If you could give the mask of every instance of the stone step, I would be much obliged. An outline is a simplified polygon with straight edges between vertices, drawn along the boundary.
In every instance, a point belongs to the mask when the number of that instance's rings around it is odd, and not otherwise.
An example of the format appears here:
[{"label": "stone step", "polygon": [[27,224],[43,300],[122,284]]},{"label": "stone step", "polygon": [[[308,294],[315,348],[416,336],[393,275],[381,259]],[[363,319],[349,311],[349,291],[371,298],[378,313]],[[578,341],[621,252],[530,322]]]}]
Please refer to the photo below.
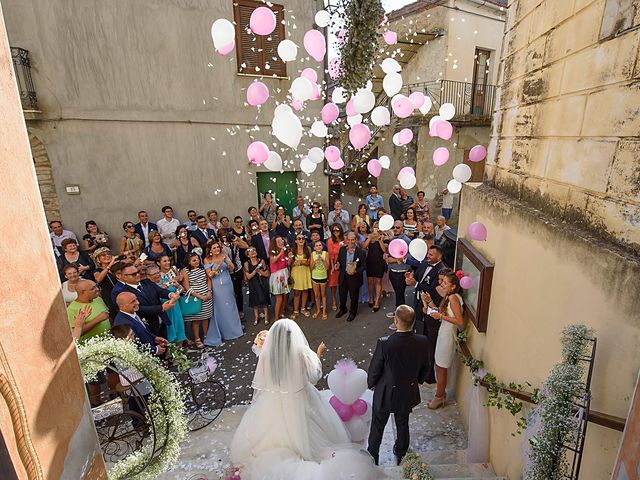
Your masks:
[{"label": "stone step", "polygon": [[[490,480],[504,479],[505,478],[496,476],[494,469],[490,464],[442,464],[438,465],[432,464],[428,466],[434,478],[440,480],[473,480],[477,479]],[[398,466],[394,467],[381,467],[387,478],[395,480],[402,480],[402,468]]]},{"label": "stone step", "polygon": [[454,464],[467,464],[467,449],[462,450],[441,450],[435,451],[417,452],[425,462],[429,465]]}]

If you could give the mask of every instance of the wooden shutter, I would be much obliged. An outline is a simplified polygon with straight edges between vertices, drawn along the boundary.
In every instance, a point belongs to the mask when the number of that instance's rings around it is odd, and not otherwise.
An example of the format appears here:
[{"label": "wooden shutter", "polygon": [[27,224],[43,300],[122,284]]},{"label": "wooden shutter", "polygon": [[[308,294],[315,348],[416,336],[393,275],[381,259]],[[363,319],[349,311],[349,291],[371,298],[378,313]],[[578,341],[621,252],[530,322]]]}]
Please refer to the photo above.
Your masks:
[{"label": "wooden shutter", "polygon": [[[248,29],[251,14],[256,7],[270,5],[253,0],[234,0],[234,18],[236,25],[236,38],[237,72],[242,73],[269,76],[286,76],[286,65],[277,54],[277,45],[285,38],[284,19],[284,9],[282,5],[271,4],[270,8],[275,12],[277,23],[276,28],[272,34],[266,37],[252,34]],[[264,68],[268,64],[270,69]]]}]

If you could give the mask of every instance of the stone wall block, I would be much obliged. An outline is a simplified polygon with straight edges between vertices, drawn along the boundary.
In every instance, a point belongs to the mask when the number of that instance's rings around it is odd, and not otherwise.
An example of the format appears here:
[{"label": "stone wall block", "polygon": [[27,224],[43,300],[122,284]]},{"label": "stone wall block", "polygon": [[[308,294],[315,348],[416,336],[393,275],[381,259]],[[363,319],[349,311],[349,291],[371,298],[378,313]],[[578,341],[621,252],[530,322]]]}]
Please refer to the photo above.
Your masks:
[{"label": "stone wall block", "polygon": [[579,136],[582,123],[582,119],[584,114],[586,99],[586,95],[578,95],[569,97],[562,97],[556,100],[550,100],[540,103],[534,105],[535,111],[534,131],[536,136]]},{"label": "stone wall block", "polygon": [[511,11],[515,12],[513,16],[516,22],[520,21],[525,17],[532,13],[544,0],[519,0],[513,3],[510,7]]},{"label": "stone wall block", "polygon": [[565,20],[572,14],[573,8],[573,0],[564,0],[560,1],[554,0],[546,0],[533,12],[529,36],[530,42],[546,34],[549,30],[558,25]]},{"label": "stone wall block", "polygon": [[534,177],[528,177],[523,181],[521,199],[534,207],[544,211],[552,211],[556,216],[563,217],[568,201],[570,190],[570,186],[551,181],[547,179]]},{"label": "stone wall block", "polygon": [[588,95],[582,130],[580,134],[584,136],[638,136],[640,129],[640,80],[629,84],[615,85]]},{"label": "stone wall block", "polygon": [[607,190],[607,194],[616,197],[622,197],[634,202],[640,203],[640,140],[623,140],[618,143],[612,168]]},{"label": "stone wall block", "polygon": [[593,227],[604,229],[605,233],[629,245],[638,254],[640,254],[640,206],[629,203],[624,203],[613,199],[609,197],[603,197],[589,196],[586,211],[586,219],[592,223]]}]

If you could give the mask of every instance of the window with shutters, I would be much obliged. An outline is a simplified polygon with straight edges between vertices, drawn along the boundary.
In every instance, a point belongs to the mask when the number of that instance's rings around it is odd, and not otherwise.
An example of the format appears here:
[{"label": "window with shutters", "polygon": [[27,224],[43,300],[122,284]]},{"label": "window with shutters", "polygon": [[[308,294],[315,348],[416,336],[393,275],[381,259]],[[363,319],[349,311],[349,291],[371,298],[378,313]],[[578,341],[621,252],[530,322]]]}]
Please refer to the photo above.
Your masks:
[{"label": "window with shutters", "polygon": [[[253,0],[233,0],[234,6],[234,18],[236,25],[236,36],[237,70],[240,73],[257,75],[286,77],[286,66],[277,53],[277,47],[281,40],[285,40],[284,17],[284,9],[282,5],[261,2]],[[249,22],[252,11],[261,6],[267,6],[273,10],[277,20],[275,29],[269,36],[254,35],[249,29]]]}]

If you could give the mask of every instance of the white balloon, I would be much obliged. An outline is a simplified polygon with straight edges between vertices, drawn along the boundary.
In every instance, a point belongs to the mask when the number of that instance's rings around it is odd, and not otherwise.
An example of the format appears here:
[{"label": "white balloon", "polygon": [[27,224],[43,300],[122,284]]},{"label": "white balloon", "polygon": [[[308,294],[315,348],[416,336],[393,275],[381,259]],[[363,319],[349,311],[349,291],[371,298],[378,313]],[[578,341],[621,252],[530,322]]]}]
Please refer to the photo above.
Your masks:
[{"label": "white balloon", "polygon": [[371,120],[375,126],[384,126],[389,125],[391,120],[391,116],[389,111],[387,107],[383,106],[379,106],[374,108],[371,114]]},{"label": "white balloon", "polygon": [[235,40],[235,27],[229,20],[225,19],[218,19],[212,24],[211,31],[211,35],[213,40],[214,46],[216,50],[220,49]]},{"label": "white balloon", "polygon": [[313,123],[310,130],[313,135],[319,138],[325,138],[328,134],[328,129],[326,125],[320,120],[318,120]]},{"label": "white balloon", "polygon": [[453,178],[457,181],[461,183],[465,183],[470,180],[472,175],[472,171],[469,165],[463,163],[455,166],[453,170]]},{"label": "white balloon", "polygon": [[375,96],[372,91],[364,89],[359,89],[355,94],[353,103],[355,111],[360,114],[367,113],[373,109],[375,105]]},{"label": "white balloon", "polygon": [[419,106],[419,111],[424,115],[425,115],[431,110],[432,106],[432,102],[431,98],[427,95],[425,95],[425,100],[424,104],[420,107]]},{"label": "white balloon", "polygon": [[390,167],[390,160],[388,156],[384,155],[378,159],[384,169],[389,169]]},{"label": "white balloon", "polygon": [[310,99],[313,93],[313,85],[310,80],[304,77],[297,77],[291,84],[290,91],[294,99],[300,102],[303,102]]},{"label": "white balloon", "polygon": [[365,86],[365,89],[371,91],[372,91],[373,87],[373,84],[371,80],[368,80]]},{"label": "white balloon", "polygon": [[397,146],[401,146],[400,140],[399,137],[399,132],[395,134],[394,134],[392,138],[393,143]]},{"label": "white balloon", "polygon": [[411,189],[416,185],[417,181],[416,177],[413,175],[409,173],[408,173],[404,175],[399,179],[400,184],[403,188],[407,190]]},{"label": "white balloon", "polygon": [[412,239],[409,245],[409,252],[411,256],[420,262],[426,257],[428,251],[428,247],[425,241],[421,239]]},{"label": "white balloon", "polygon": [[362,123],[363,117],[361,114],[357,114],[359,115],[352,116],[348,116],[347,119],[347,123],[350,125],[348,126],[353,126]]},{"label": "white balloon", "polygon": [[313,173],[316,169],[317,168],[317,164],[313,162],[307,157],[303,157],[300,163],[300,168],[304,173],[309,174]]},{"label": "white balloon", "polygon": [[302,125],[298,117],[291,112],[283,112],[274,118],[272,124],[272,132],[280,142],[294,149],[298,147],[300,141],[302,136]]},{"label": "white balloon", "polygon": [[294,60],[297,58],[297,54],[298,46],[292,41],[287,39],[281,41],[278,45],[277,50],[278,56],[285,62],[289,62]]},{"label": "white balloon", "polygon": [[316,13],[315,18],[315,24],[322,28],[328,26],[331,20],[331,16],[330,13],[325,10],[321,10]]},{"label": "white balloon", "polygon": [[363,418],[358,416],[354,416],[347,422],[345,422],[345,426],[349,433],[352,442],[360,442],[364,440],[368,433],[368,427]]},{"label": "white balloon", "polygon": [[381,64],[382,71],[386,74],[393,73],[397,73],[401,71],[402,69],[401,65],[394,59],[392,58],[386,58]]},{"label": "white balloon", "polygon": [[393,227],[394,221],[395,221],[393,216],[387,214],[380,218],[378,225],[379,229],[383,231],[388,231],[392,229]]},{"label": "white balloon", "polygon": [[278,105],[274,110],[274,118],[281,114],[286,112],[290,113],[294,113],[291,107],[287,104],[282,104]]},{"label": "white balloon", "polygon": [[309,150],[308,157],[313,163],[318,164],[323,162],[324,160],[324,153],[322,149],[318,147],[313,147]]},{"label": "white balloon", "polygon": [[449,103],[444,103],[446,104],[442,104],[439,110],[439,114],[444,120],[448,120],[452,119],[455,115],[455,107],[453,104]]},{"label": "white balloon", "polygon": [[347,101],[346,93],[343,87],[336,87],[333,92],[332,95],[332,102],[336,104],[341,104]]},{"label": "white balloon", "polygon": [[442,116],[436,115],[432,117],[429,122],[429,127],[431,130],[432,125],[437,121],[445,120],[441,117]]},{"label": "white balloon", "polygon": [[350,405],[356,401],[367,390],[367,372],[361,369],[356,369],[345,374],[334,368],[329,374],[327,378],[328,385],[332,393],[344,404]]},{"label": "white balloon", "polygon": [[281,156],[276,152],[270,150],[268,158],[264,165],[268,170],[274,171],[278,171],[282,170],[283,162]]},{"label": "white balloon", "polygon": [[462,183],[454,179],[453,179],[449,181],[447,185],[447,189],[449,192],[454,194],[459,192],[462,188]]},{"label": "white balloon", "polygon": [[398,93],[402,89],[403,83],[402,76],[398,73],[389,73],[384,76],[383,82],[383,88],[389,97],[392,97]]}]

